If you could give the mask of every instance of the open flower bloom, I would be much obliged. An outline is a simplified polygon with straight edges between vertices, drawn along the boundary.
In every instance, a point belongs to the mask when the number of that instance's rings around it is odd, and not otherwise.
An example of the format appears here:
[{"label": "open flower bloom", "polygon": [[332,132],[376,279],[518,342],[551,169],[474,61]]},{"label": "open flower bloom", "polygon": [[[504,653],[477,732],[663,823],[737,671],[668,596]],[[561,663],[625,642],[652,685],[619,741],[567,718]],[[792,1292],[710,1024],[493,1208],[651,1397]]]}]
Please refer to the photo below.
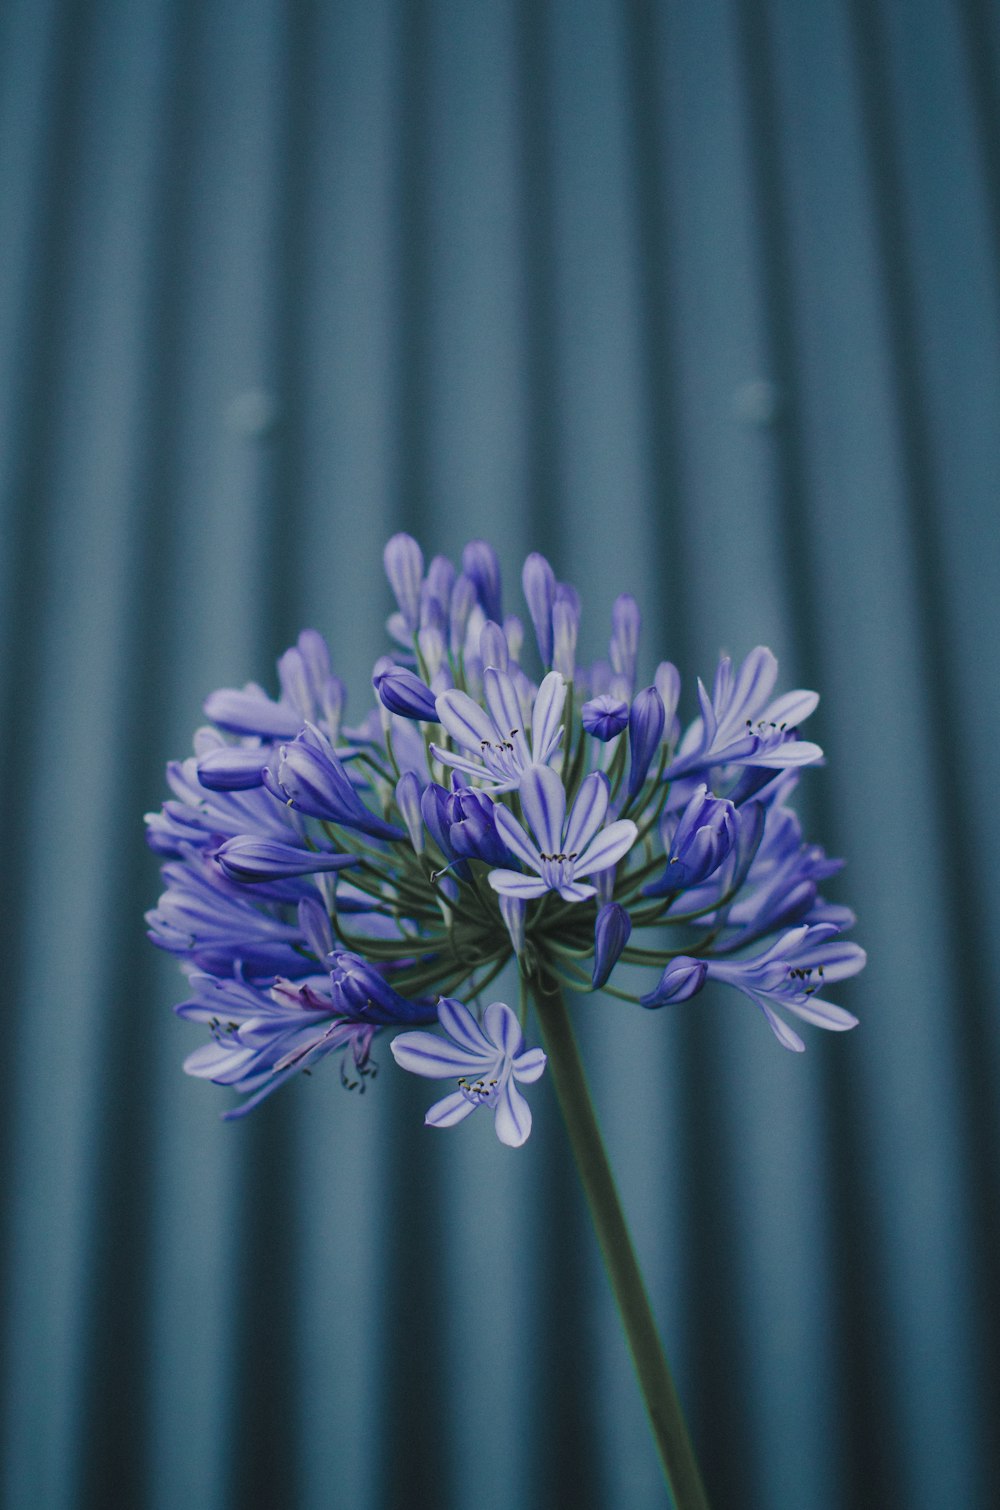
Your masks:
[{"label": "open flower bloom", "polygon": [[564,900],[578,903],[596,895],[596,887],[576,879],[614,866],[633,845],[638,829],[632,820],[619,820],[602,828],[609,804],[609,784],[602,772],[595,772],[584,779],[567,819],[566,794],[560,778],[549,767],[534,765],[526,770],[520,786],[521,805],[537,844],[506,808],[499,808],[496,817],[497,830],[506,846],[536,874],[526,875],[507,869],[491,870],[488,881],[496,892],[524,899],[540,897],[550,890],[557,890]]},{"label": "open flower bloom", "polygon": [[441,694],[437,700],[438,719],[457,744],[478,758],[460,755],[432,744],[432,754],[444,763],[488,783],[498,793],[518,787],[527,768],[533,764],[546,765],[558,751],[562,730],[560,725],[566,694],[564,678],[557,672],[550,672],[543,680],[534,699],[530,722],[531,744],[529,749],[515,683],[509,674],[490,666],[484,673],[483,686],[488,711],[484,711],[471,697],[456,689]]},{"label": "open flower bloom", "polygon": [[526,1049],[517,1016],[507,1004],[497,1001],[486,1006],[481,1025],[462,1002],[442,997],[438,1007],[438,1019],[448,1038],[424,1032],[406,1032],[393,1039],[389,1047],[399,1067],[429,1078],[457,1080],[458,1089],[434,1104],[424,1117],[427,1125],[451,1128],[484,1104],[494,1110],[495,1131],[500,1141],[514,1148],[524,1143],[531,1131],[531,1110],[514,1082],[531,1083],[539,1079],[545,1068],[546,1056],[539,1048]]},{"label": "open flower bloom", "polygon": [[499,557],[486,541],[471,541],[457,566],[399,533],[386,546],[385,566],[398,608],[387,621],[393,653],[374,658],[369,704],[352,724],[344,723],[345,692],[321,635],[306,629],[278,661],[278,696],[253,683],[212,693],[203,705],[214,726],[196,731],[193,756],[168,766],[169,799],[146,820],[149,844],[163,859],[164,893],[147,917],[153,942],[177,956],[192,985],[180,1014],[209,1028],[211,1039],[187,1059],[186,1070],[243,1094],[243,1110],[335,1052],[346,1084],[363,1086],[380,1035],[411,1028],[391,1044],[396,1064],[458,1084],[427,1118],[433,1126],[455,1126],[481,1104],[492,1107],[501,1140],[517,1146],[527,1137],[531,1117],[516,1085],[542,1073],[542,1051],[526,1049],[514,1013],[485,994],[504,967],[513,964],[540,1017],[559,983],[653,1007],[690,1000],[712,979],[752,998],[786,1049],[804,1046],[784,1017],[842,1030],[856,1020],[818,988],[860,970],[864,951],[840,938],[854,915],[819,892],[841,864],[805,838],[788,803],[801,769],[822,756],[796,732],[818,701],[809,690],[776,695],[777,662],[759,645],[739,664],[721,658],[710,696],[702,685],[686,731],[680,721],[681,676],[670,660],[642,666],[640,605],[625,591],[614,601],[606,656],[589,665],[578,662],[582,601],[540,554],[530,555],[522,575],[526,618],[505,612]]},{"label": "open flower bloom", "polygon": [[701,714],[685,735],[667,775],[670,779],[715,765],[744,764],[778,768],[811,763],[823,758],[820,746],[797,739],[797,725],[813,712],[819,700],[816,692],[796,690],[771,701],[778,668],[776,657],[765,647],[756,647],[734,673],[729,657],[720,658],[710,699],[700,679],[697,683]]}]

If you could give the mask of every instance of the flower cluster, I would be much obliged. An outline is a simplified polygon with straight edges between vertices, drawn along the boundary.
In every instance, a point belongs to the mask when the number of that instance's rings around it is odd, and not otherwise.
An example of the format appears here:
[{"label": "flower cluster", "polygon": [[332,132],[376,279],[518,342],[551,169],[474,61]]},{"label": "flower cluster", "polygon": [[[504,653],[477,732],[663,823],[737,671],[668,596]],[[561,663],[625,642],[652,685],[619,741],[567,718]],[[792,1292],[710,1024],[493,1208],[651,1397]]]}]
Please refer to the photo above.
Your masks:
[{"label": "flower cluster", "polygon": [[[677,720],[681,677],[669,661],[638,687],[639,610],[629,594],[614,603],[608,659],[577,664],[580,599],[539,554],[528,556],[521,579],[541,672],[534,680],[523,620],[503,614],[499,563],[485,541],[467,545],[459,572],[442,556],[426,565],[416,540],[397,534],[385,548],[385,568],[398,605],[387,626],[397,648],[373,667],[374,705],[357,726],[344,723],[345,693],[321,636],[309,630],[279,659],[277,699],[256,684],[212,693],[190,758],[167,768],[172,797],[146,821],[149,844],[164,857],[165,892],[148,918],[152,941],[181,958],[192,994],[176,1011],[208,1026],[212,1038],[185,1061],[187,1072],[235,1088],[245,1099],[225,1116],[240,1116],[292,1076],[337,1052],[345,1084],[362,1086],[373,1073],[372,1040],[385,1030],[405,1028],[389,1045],[398,1066],[455,1084],[426,1116],[433,1126],[453,1126],[480,1106],[490,1106],[500,1140],[517,1147],[530,1133],[531,1113],[517,1086],[542,1075],[546,1055],[523,1042],[528,993],[562,981],[576,991],[602,989],[651,1009],[689,999],[709,980],[727,982],[756,1004],[784,1048],[805,1047],[787,1017],[841,1031],[857,1020],[822,992],[863,967],[864,951],[840,937],[853,916],[820,896],[819,887],[841,864],[805,840],[789,802],[801,767],[821,760],[821,749],[798,734],[818,698],[805,690],[774,696],[778,663],[760,646],[737,667],[723,657],[710,690],[697,682],[699,713],[685,730]],[[473,1011],[512,958],[521,981],[519,1013],[499,1000]],[[629,979],[608,983],[621,963]]]}]

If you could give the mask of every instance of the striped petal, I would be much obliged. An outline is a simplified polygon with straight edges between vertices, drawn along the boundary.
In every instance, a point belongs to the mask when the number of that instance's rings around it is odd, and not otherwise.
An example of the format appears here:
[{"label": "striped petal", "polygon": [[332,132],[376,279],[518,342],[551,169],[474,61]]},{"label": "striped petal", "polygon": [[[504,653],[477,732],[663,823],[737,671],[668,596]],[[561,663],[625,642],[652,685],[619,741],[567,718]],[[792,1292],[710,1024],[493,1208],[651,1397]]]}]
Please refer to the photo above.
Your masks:
[{"label": "striped petal", "polygon": [[501,1142],[510,1147],[518,1147],[523,1145],[530,1133],[532,1124],[532,1116],[529,1106],[514,1084],[512,1079],[508,1078],[502,1088],[496,1106],[494,1123],[497,1136]]},{"label": "striped petal", "polygon": [[543,896],[549,889],[547,885],[540,877],[522,875],[518,872],[500,869],[491,871],[488,876],[489,883],[493,890],[502,895],[527,900]]},{"label": "striped petal", "polygon": [[522,1051],[524,1043],[523,1034],[516,1013],[505,1003],[498,1001],[488,1004],[485,1010],[483,1024],[484,1030],[489,1039],[508,1059],[512,1059]]},{"label": "striped petal", "polygon": [[634,843],[638,832],[636,825],[630,820],[617,820],[598,834],[574,865],[574,876],[577,877],[610,867],[623,857]]},{"label": "striped petal", "polygon": [[609,782],[602,772],[592,772],[582,782],[568,820],[564,844],[566,852],[580,854],[595,836],[605,819],[609,801]]},{"label": "striped petal", "polygon": [[531,745],[532,760],[537,763],[544,763],[552,753],[559,739],[560,726],[566,695],[566,684],[560,673],[553,671],[545,676],[536,695],[532,712]]},{"label": "striped petal", "polygon": [[488,714],[464,692],[453,689],[439,695],[435,701],[439,720],[456,742],[466,749],[478,750],[484,742],[491,744],[496,741],[497,732]]},{"label": "striped petal", "polygon": [[511,852],[531,869],[540,872],[542,862],[539,850],[506,806],[498,804],[494,810],[494,818],[497,830],[503,842]]},{"label": "striped petal", "polygon": [[492,1047],[469,1008],[457,999],[442,997],[438,1005],[438,1018],[442,1027],[456,1043],[473,1053],[486,1057],[492,1056]]},{"label": "striped petal", "polygon": [[554,854],[560,852],[565,818],[565,790],[559,776],[548,766],[530,765],[521,780],[519,791],[523,811],[542,854]]},{"label": "striped petal", "polygon": [[390,1049],[396,1062],[401,1068],[428,1078],[455,1078],[460,1075],[479,1073],[483,1066],[483,1055],[447,1041],[439,1036],[425,1032],[412,1032],[399,1035],[390,1042]]},{"label": "striped petal", "polygon": [[425,1125],[444,1128],[455,1126],[476,1110],[476,1104],[458,1091],[450,1094],[430,1107],[425,1116]]},{"label": "striped petal", "polygon": [[534,1083],[540,1078],[546,1066],[547,1057],[541,1049],[536,1047],[527,1050],[517,1056],[513,1062],[512,1069],[514,1077],[523,1083]]}]

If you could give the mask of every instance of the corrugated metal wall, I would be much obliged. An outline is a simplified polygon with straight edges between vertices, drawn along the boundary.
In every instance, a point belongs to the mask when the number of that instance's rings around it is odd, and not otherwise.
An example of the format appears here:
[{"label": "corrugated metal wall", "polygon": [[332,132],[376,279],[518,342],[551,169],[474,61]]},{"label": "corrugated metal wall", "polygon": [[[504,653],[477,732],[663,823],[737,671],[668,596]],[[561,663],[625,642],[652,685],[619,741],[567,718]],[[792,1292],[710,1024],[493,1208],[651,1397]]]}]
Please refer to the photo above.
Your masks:
[{"label": "corrugated metal wall", "polygon": [[193,1031],[170,1015],[180,978],[144,940],[141,913],[158,891],[139,816],[161,800],[163,761],[184,754],[207,689],[271,676],[273,659],[304,623],[327,632],[359,705],[387,609],[380,545],[399,526],[451,555],[476,533],[496,541],[512,587],[524,552],[539,547],[584,590],[592,649],[618,591],[633,589],[647,608],[646,654],[706,675],[719,649],[772,644],[791,684],[817,685],[829,765],[807,782],[811,829],[851,861],[837,896],[856,905],[870,969],[844,997],[864,1020],[857,1033],[784,1056],[752,1013],[724,995],[655,1015],[589,999],[578,1008],[601,1114],[716,1506],[745,1510],[934,1510],[996,1505],[1000,1346],[996,1217],[1000,1152],[994,770],[1000,739],[997,462],[1000,436],[1000,12],[984,0],[482,0],[107,0],[6,0],[0,12],[0,595],[6,772],[0,872],[7,1083],[0,1107],[3,1150],[4,1504],[26,1507],[348,1507],[353,1510],[662,1505],[656,1461],[552,1103],[539,1086],[536,1133],[516,1156],[475,1126],[451,1137],[422,1131],[426,1087],[384,1070],[363,1100],[320,1073],[234,1126],[217,1122],[222,1094],[179,1073]]}]

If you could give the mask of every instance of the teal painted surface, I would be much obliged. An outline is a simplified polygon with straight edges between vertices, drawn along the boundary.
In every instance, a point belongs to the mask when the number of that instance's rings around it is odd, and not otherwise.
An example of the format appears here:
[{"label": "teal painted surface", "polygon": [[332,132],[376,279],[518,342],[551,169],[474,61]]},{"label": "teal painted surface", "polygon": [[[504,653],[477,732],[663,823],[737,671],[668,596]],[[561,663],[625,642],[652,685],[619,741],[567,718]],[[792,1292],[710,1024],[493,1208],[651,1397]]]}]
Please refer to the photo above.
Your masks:
[{"label": "teal painted surface", "polygon": [[474,1126],[451,1138],[422,1131],[422,1088],[384,1073],[363,1100],[319,1074],[236,1126],[218,1123],[219,1093],[179,1073],[190,1030],[172,1017],[176,969],[145,942],[140,915],[159,889],[139,817],[161,800],[163,762],[184,753],[210,687],[262,679],[303,623],[326,632],[358,707],[389,603],[379,570],[382,540],[401,526],[453,556],[476,533],[496,541],[512,589],[525,551],[541,547],[584,592],[589,649],[597,649],[615,593],[633,589],[646,609],[644,654],[707,675],[719,650],[771,643],[791,683],[823,691],[816,733],[830,756],[804,804],[812,830],[851,862],[838,896],[856,905],[870,967],[849,992],[861,1029],[786,1057],[742,1005],[721,995],[662,1015],[589,1000],[578,1011],[610,1147],[717,1507],[828,1510],[995,1505],[998,1491],[1000,1068],[993,794],[999,736],[997,447],[1000,440],[1000,25],[980,0],[641,3],[388,0],[357,4],[9,0],[0,13],[0,695],[8,756],[2,826],[7,1092],[1,1103],[4,1505],[400,1510],[662,1504],[656,1462],[551,1101],[539,1086],[536,1134],[516,1157]]}]

